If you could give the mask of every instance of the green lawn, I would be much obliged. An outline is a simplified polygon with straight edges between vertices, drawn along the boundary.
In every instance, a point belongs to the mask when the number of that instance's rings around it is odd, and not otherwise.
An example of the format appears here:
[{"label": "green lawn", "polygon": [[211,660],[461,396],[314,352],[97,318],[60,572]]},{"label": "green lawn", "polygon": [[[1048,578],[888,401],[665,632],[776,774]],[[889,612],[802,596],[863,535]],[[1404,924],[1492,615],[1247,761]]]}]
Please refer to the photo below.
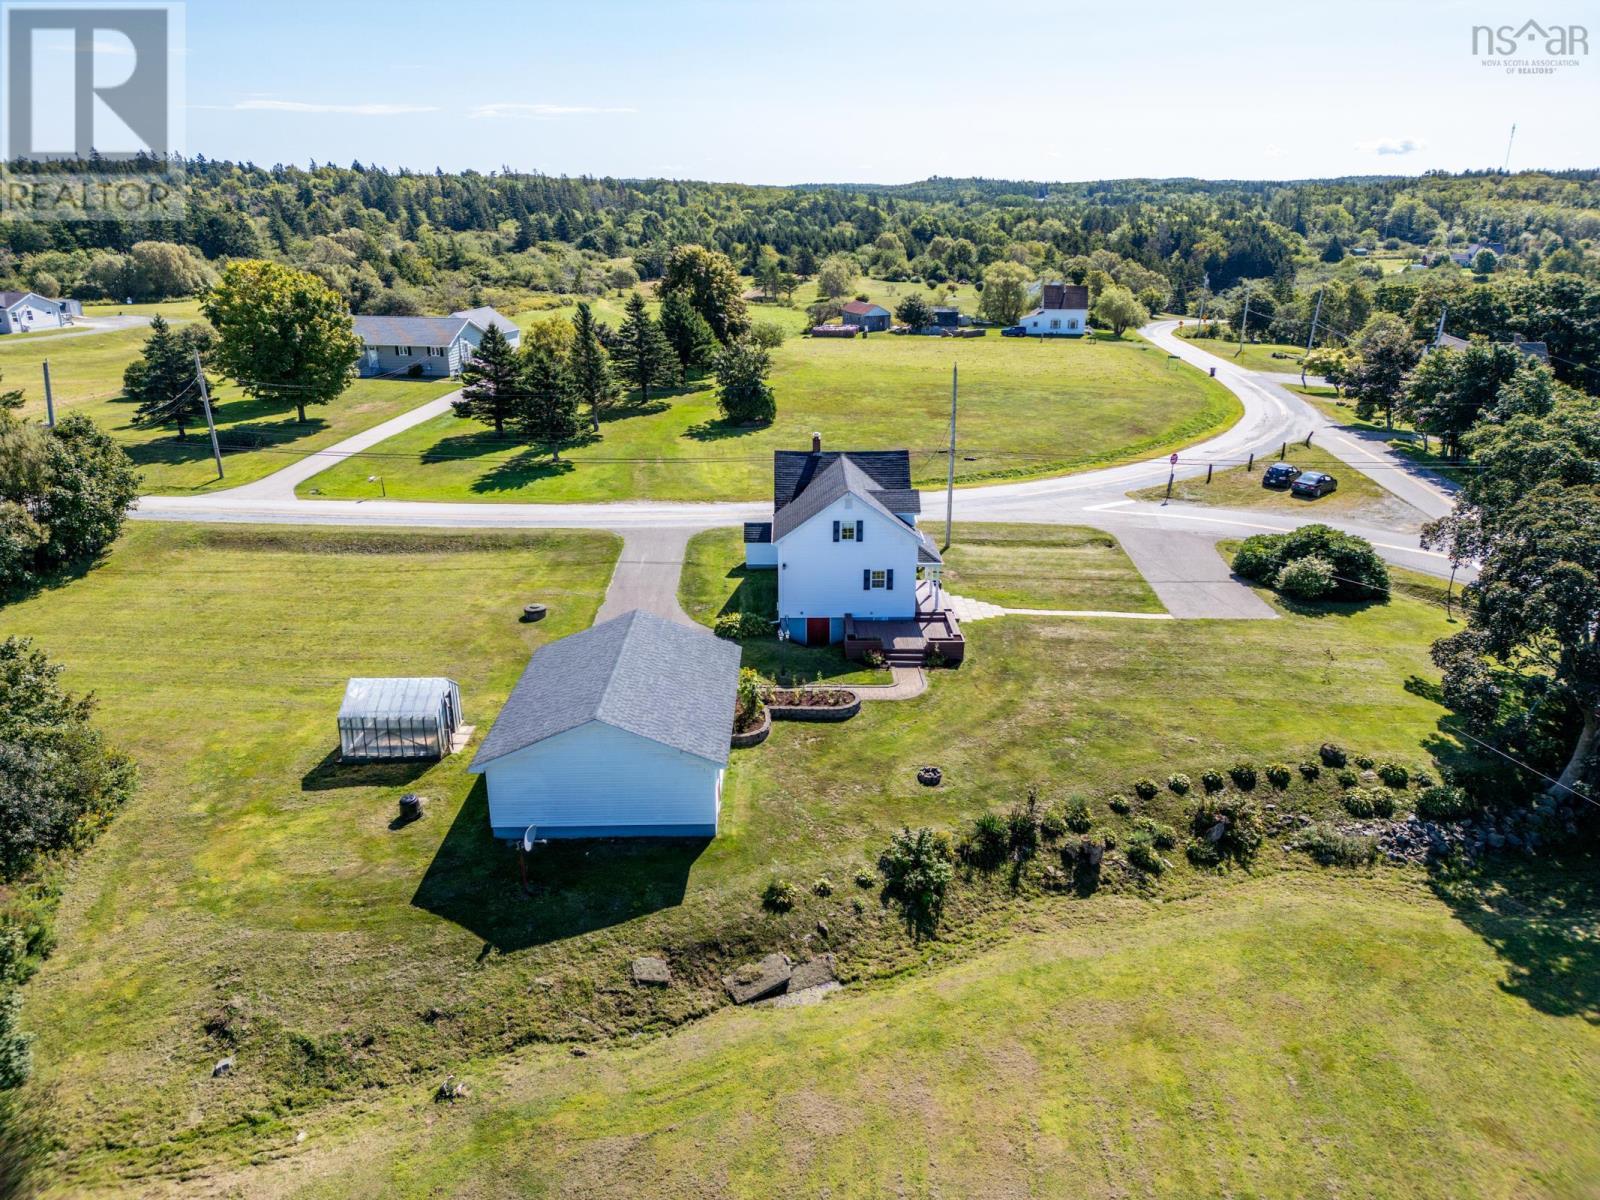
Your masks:
[{"label": "green lawn", "polygon": [[0,339],[0,366],[6,387],[25,387],[24,416],[42,420],[45,414],[41,360],[49,358],[56,412],[84,411],[122,442],[144,477],[144,491],[153,494],[192,493],[248,482],[273,472],[303,453],[325,447],[455,389],[457,381],[358,379],[333,404],[308,407],[308,420],[302,426],[294,409],[249,398],[231,383],[222,382],[214,393],[216,419],[224,447],[225,480],[218,482],[204,426],[192,430],[180,441],[172,429],[133,428],[133,405],[121,398],[123,370],[139,353],[149,333],[144,327],[28,343]]},{"label": "green lawn", "polygon": [[198,319],[202,315],[198,298],[124,304],[111,301],[90,301],[84,303],[84,316],[91,317],[129,315],[164,316],[170,321],[185,319]]},{"label": "green lawn", "polygon": [[1236,335],[1231,337],[1226,334],[1217,338],[1203,338],[1196,336],[1199,328],[1191,322],[1176,331],[1178,336],[1190,341],[1196,346],[1224,360],[1250,370],[1274,373],[1298,373],[1304,352],[1304,346],[1258,342],[1247,342],[1240,353]]},{"label": "green lawn", "polygon": [[[694,536],[688,544],[679,589],[680,604],[691,617],[709,626],[723,613],[748,612],[772,619],[777,613],[777,571],[745,568],[741,527],[705,531]],[[888,684],[892,677],[886,669],[873,669],[848,660],[838,647],[810,647],[789,641],[779,642],[775,634],[769,639],[752,639],[742,643],[743,665],[756,669],[765,679],[787,682],[824,682],[846,684]]]},{"label": "green lawn", "polygon": [[[142,793],[75,870],[58,919],[59,948],[26,991],[26,1017],[63,1145],[59,1189],[181,1172],[283,1143],[386,1089],[425,1095],[447,1066],[488,1058],[533,1039],[605,1039],[673,1026],[721,1006],[718,975],[759,952],[834,947],[849,977],[890,976],[919,960],[895,918],[848,883],[901,822],[951,827],[1039,786],[1047,804],[1078,791],[1095,798],[1096,820],[1125,834],[1100,798],[1142,776],[1223,765],[1242,753],[1297,761],[1330,737],[1377,758],[1416,764],[1449,745],[1426,647],[1450,626],[1437,606],[1405,595],[1386,605],[1290,611],[1274,622],[1095,622],[1018,618],[969,626],[968,660],[912,702],[871,705],[844,726],[777,725],[765,745],[732,755],[717,840],[554,848],[536,864],[537,898],[520,897],[515,858],[487,838],[484,795],[457,758],[426,770],[337,766],[332,721],[349,674],[445,673],[461,682],[467,719],[485,730],[533,646],[588,624],[611,572],[615,539],[577,533],[457,535],[139,525],[87,576],[0,611],[0,633],[30,633],[68,666],[70,685],[100,694],[104,727],[141,762]],[[952,948],[966,927],[1005,928],[1017,912],[1003,887],[970,886],[952,906]],[[757,897],[772,874],[837,884],[782,918],[763,915]],[[630,956],[666,952],[681,986],[644,995],[624,983]],[[430,797],[427,819],[391,830],[396,796],[410,789]],[[1313,813],[1332,805],[1327,781],[1289,794]],[[532,627],[514,620],[526,599],[550,602],[552,617]],[[932,762],[946,769],[946,784],[933,792],[914,783],[915,767]],[[1263,679],[1274,696],[1318,693],[1318,706],[1263,702]],[[227,1082],[210,1080],[211,1063],[231,1051],[239,1065]],[[1164,892],[1205,882],[1180,862]],[[1181,803],[1163,792],[1149,811],[1180,820]]]},{"label": "green lawn", "polygon": [[[952,362],[960,362],[959,482],[1056,474],[1178,448],[1233,423],[1241,410],[1231,394],[1200,372],[1176,362],[1140,339],[1080,341],[1021,341],[991,336],[963,341],[884,335],[849,341],[791,338],[776,351],[773,381],[780,416],[769,428],[729,427],[720,419],[709,383],[617,412],[603,424],[603,437],[564,452],[561,465],[521,444],[495,440],[490,429],[447,414],[381,444],[389,496],[402,499],[590,501],[640,497],[681,500],[747,499],[770,493],[772,450],[808,446],[812,431],[821,431],[828,446],[856,448],[908,447],[917,482],[941,482],[945,479]],[[354,457],[301,485],[300,493],[352,498],[370,493],[371,462]]]},{"label": "green lawn", "polygon": [[[1316,462],[1312,467],[1292,449],[1287,461],[1335,475],[1340,485],[1334,493],[1315,499],[1300,498],[1286,489],[1271,489],[1261,486],[1262,473],[1270,460],[1260,460],[1252,471],[1240,466],[1217,471],[1209,484],[1203,475],[1174,482],[1171,498],[1173,503],[1239,508],[1256,508],[1293,515],[1311,521],[1326,517],[1342,517],[1408,532],[1420,529],[1424,515],[1392,494],[1354,467],[1328,460],[1326,453],[1314,449],[1298,451]],[[1136,499],[1159,502],[1167,498],[1166,484],[1130,493]]]},{"label": "green lawn", "polygon": [[1161,603],[1112,535],[1084,527],[961,523],[953,527],[953,542],[943,553],[945,586],[950,592],[1008,607],[1019,608],[1163,612]]},{"label": "green lawn", "polygon": [[[1073,906],[1057,899],[1032,906],[1029,933],[943,968],[800,1010],[728,1010],[670,1038],[575,1059],[562,1048],[535,1048],[470,1074],[471,1100],[444,1107],[413,1094],[388,1099],[360,1124],[313,1134],[296,1155],[258,1170],[224,1171],[216,1181],[261,1197],[596,1196],[912,1196],[1369,1197],[1380,1200],[1591,1196],[1600,1171],[1600,1026],[1532,1001],[1513,986],[1515,952],[1539,952],[1546,906],[1492,914],[1493,938],[1482,936],[1431,893],[1391,877],[1311,871],[1271,876],[1157,905]],[[1593,989],[1597,967],[1591,950],[1569,983]],[[1545,954],[1583,945],[1576,934],[1549,939]]]}]

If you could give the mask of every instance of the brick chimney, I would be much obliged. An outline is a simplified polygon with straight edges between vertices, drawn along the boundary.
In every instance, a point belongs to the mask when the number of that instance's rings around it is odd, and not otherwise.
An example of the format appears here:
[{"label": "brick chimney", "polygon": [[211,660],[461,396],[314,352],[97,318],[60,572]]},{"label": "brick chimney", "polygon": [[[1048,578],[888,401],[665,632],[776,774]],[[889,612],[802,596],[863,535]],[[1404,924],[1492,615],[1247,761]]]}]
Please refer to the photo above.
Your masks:
[{"label": "brick chimney", "polygon": [[820,432],[813,432],[812,437],[812,454],[820,454],[822,449],[822,436]]}]

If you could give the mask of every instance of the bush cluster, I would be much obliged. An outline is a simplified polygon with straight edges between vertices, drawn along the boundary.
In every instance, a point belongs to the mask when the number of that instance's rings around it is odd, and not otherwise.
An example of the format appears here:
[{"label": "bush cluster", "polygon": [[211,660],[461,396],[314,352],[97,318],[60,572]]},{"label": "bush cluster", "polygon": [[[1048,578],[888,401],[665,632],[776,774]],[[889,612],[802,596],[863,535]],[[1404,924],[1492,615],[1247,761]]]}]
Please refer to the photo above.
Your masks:
[{"label": "bush cluster", "polygon": [[798,888],[788,879],[774,878],[768,882],[762,894],[762,906],[772,912],[782,913],[790,911],[794,906],[798,898]]},{"label": "bush cluster", "polygon": [[[1259,808],[1253,798],[1246,795],[1232,794],[1205,800],[1193,808],[1190,825],[1193,838],[1188,848],[1191,859],[1201,863],[1213,863],[1223,858],[1233,858],[1244,863],[1253,858],[1264,838],[1264,828]],[[1222,828],[1212,837],[1218,825]]]},{"label": "bush cluster", "polygon": [[1225,786],[1225,780],[1221,773],[1214,770],[1206,770],[1201,777],[1202,787],[1207,794],[1214,794],[1223,790]]},{"label": "bush cluster", "polygon": [[1321,600],[1332,594],[1336,586],[1335,572],[1331,563],[1319,555],[1312,554],[1286,562],[1276,574],[1273,586],[1281,593],[1292,598],[1307,601]]},{"label": "bush cluster", "polygon": [[1341,804],[1352,816],[1363,819],[1377,817],[1386,819],[1392,817],[1396,809],[1393,793],[1388,788],[1379,786],[1367,788],[1359,787],[1352,788],[1342,793],[1340,797]]},{"label": "bush cluster", "polygon": [[1068,828],[1073,832],[1081,834],[1088,832],[1093,823],[1092,814],[1089,806],[1085,800],[1076,797],[1067,803],[1065,811],[1065,821]]},{"label": "bush cluster", "polygon": [[1479,808],[1467,791],[1461,787],[1441,784],[1436,784],[1422,789],[1416,797],[1415,810],[1417,815],[1426,820],[1448,822],[1463,820],[1475,816]]},{"label": "bush cluster", "polygon": [[1318,778],[1320,774],[1321,768],[1319,764],[1313,761],[1308,760],[1300,763],[1298,767],[1299,772],[1305,780],[1312,781]]},{"label": "bush cluster", "polygon": [[1113,794],[1108,801],[1108,806],[1113,812],[1124,815],[1131,812],[1132,804],[1124,794]]},{"label": "bush cluster", "polygon": [[1408,770],[1404,767],[1390,762],[1383,762],[1377,768],[1377,775],[1382,782],[1389,787],[1402,789],[1407,786],[1410,778]]},{"label": "bush cluster", "polygon": [[[1312,587],[1326,575],[1328,590],[1309,598],[1354,601],[1384,598],[1390,589],[1387,568],[1370,543],[1365,539],[1316,523],[1285,534],[1257,534],[1243,541],[1233,560],[1234,570],[1249,580],[1276,587],[1287,581],[1296,586]],[[1299,565],[1286,581],[1283,573],[1286,568],[1307,559],[1321,560],[1308,567]]]},{"label": "bush cluster", "polygon": [[1134,784],[1134,791],[1139,798],[1147,801],[1155,797],[1159,789],[1156,781],[1147,777],[1137,780]]},{"label": "bush cluster", "polygon": [[717,617],[713,630],[717,636],[729,640],[744,640],[765,637],[772,632],[774,625],[773,621],[753,613],[746,612],[724,613]]},{"label": "bush cluster", "polygon": [[1280,789],[1287,788],[1292,778],[1292,772],[1287,765],[1275,762],[1268,764],[1264,771],[1271,786]]},{"label": "bush cluster", "polygon": [[1167,783],[1169,790],[1178,795],[1183,795],[1191,791],[1192,781],[1187,774],[1175,773],[1169,776]]},{"label": "bush cluster", "polygon": [[1256,768],[1250,761],[1241,759],[1235,762],[1228,770],[1229,777],[1240,790],[1247,791],[1251,790],[1255,787],[1257,780]]},{"label": "bush cluster", "polygon": [[949,838],[925,827],[913,831],[904,827],[892,837],[890,845],[879,856],[878,867],[883,877],[885,897],[899,905],[908,925],[919,935],[931,935],[935,930],[942,912],[948,885],[953,876],[952,855]]},{"label": "bush cluster", "polygon": [[1167,864],[1158,853],[1153,840],[1147,833],[1136,832],[1129,837],[1125,852],[1128,861],[1139,870],[1149,874],[1161,874]]},{"label": "bush cluster", "polygon": [[1178,837],[1177,831],[1171,826],[1146,817],[1141,817],[1135,823],[1135,833],[1146,836],[1157,849],[1170,850],[1176,846]]},{"label": "bush cluster", "polygon": [[1340,786],[1344,788],[1351,788],[1357,785],[1359,778],[1356,772],[1348,768],[1338,771],[1336,778]]},{"label": "bush cluster", "polygon": [[1353,867],[1371,865],[1377,857],[1377,846],[1375,838],[1342,833],[1326,822],[1313,825],[1300,834],[1292,845],[1323,865]]}]

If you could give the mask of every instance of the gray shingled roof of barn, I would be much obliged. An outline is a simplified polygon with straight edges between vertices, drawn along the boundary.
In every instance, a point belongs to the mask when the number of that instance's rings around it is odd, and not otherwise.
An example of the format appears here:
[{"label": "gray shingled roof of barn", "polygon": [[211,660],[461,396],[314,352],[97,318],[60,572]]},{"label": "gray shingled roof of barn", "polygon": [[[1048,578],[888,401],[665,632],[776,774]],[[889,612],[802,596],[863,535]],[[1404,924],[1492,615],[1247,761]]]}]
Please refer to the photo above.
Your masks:
[{"label": "gray shingled roof of barn", "polygon": [[738,645],[697,627],[690,627],[635,610],[543,647],[535,653],[476,754],[470,770],[476,772],[492,761],[595,720],[720,765],[727,761],[741,653]]}]

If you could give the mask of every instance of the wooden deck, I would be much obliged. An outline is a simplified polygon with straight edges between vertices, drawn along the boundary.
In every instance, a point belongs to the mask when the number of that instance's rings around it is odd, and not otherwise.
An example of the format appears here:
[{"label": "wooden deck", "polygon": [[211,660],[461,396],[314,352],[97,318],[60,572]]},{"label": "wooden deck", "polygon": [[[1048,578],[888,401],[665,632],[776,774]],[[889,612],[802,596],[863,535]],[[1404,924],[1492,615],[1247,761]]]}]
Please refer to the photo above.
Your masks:
[{"label": "wooden deck", "polygon": [[964,638],[954,614],[945,608],[931,608],[934,598],[931,584],[918,583],[918,611],[915,618],[900,620],[860,620],[846,616],[843,649],[848,658],[859,660],[870,652],[881,653],[889,666],[923,666],[930,652],[937,652],[945,663],[955,665],[964,659]]}]

